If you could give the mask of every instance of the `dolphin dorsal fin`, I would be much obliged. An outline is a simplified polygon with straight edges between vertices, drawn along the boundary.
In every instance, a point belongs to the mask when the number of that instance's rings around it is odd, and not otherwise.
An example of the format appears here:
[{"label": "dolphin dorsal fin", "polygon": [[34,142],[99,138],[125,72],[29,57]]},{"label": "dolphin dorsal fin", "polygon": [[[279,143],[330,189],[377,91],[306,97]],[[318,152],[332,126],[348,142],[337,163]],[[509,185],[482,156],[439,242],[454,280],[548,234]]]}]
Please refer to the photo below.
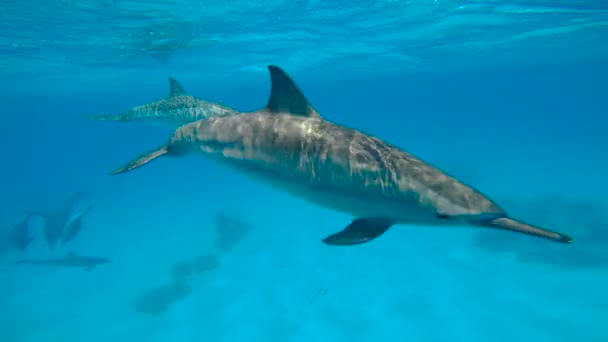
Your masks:
[{"label": "dolphin dorsal fin", "polygon": [[285,113],[302,116],[313,117],[320,117],[318,113],[312,107],[306,98],[298,88],[293,80],[280,68],[276,66],[270,65],[268,67],[271,79],[271,92],[267,107],[267,110],[273,113]]},{"label": "dolphin dorsal fin", "polygon": [[170,77],[168,77],[169,82],[170,86],[169,97],[170,97],[187,94],[183,88],[174,78]]}]

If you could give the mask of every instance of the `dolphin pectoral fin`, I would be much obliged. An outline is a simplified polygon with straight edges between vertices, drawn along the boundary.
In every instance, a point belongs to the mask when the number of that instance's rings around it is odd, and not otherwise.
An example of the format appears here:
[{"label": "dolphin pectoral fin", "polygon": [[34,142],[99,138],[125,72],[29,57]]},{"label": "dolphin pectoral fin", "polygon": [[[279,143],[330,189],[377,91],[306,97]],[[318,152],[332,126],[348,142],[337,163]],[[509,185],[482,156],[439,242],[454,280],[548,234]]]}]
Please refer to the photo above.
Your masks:
[{"label": "dolphin pectoral fin", "polygon": [[573,239],[570,237],[563,234],[527,224],[507,217],[503,217],[489,221],[486,221],[484,225],[483,222],[481,225],[489,227],[503,229],[526,234],[564,243],[571,243]]},{"label": "dolphin pectoral fin", "polygon": [[112,175],[118,174],[130,171],[143,165],[155,159],[163,156],[169,152],[168,146],[166,145],[156,150],[141,156],[137,159],[131,162],[123,167],[117,169],[111,172]]},{"label": "dolphin pectoral fin", "polygon": [[345,229],[337,233],[331,235],[321,240],[328,245],[350,245],[361,244],[372,240],[378,237],[388,230],[393,225],[393,221],[383,218],[357,218],[350,223]]}]

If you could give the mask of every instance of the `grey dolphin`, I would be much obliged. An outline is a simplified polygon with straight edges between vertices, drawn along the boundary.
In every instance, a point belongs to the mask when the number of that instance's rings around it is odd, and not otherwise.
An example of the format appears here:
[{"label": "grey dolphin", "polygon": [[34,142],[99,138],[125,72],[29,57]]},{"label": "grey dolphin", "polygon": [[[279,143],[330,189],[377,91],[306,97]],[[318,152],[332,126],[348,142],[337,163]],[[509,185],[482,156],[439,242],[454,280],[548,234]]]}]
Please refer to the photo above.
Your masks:
[{"label": "grey dolphin", "polygon": [[267,107],[251,113],[209,118],[187,124],[177,129],[165,145],[112,172],[118,174],[134,169],[164,155],[175,156],[196,152],[230,166],[270,185],[321,206],[353,215],[355,219],[344,229],[323,239],[327,245],[349,245],[362,243],[377,238],[395,224],[411,224],[435,226],[468,226],[496,228],[528,234],[561,242],[571,242],[570,237],[509,218],[504,210],[483,194],[401,149],[360,131],[329,122],[320,116],[285,72],[276,66],[269,66],[272,87]]},{"label": "grey dolphin", "polygon": [[88,271],[102,264],[109,263],[111,260],[104,258],[83,256],[77,255],[71,252],[65,255],[65,257],[57,259],[24,259],[17,262],[18,264],[31,265],[46,265],[50,266],[71,267],[81,267]]},{"label": "grey dolphin", "polygon": [[27,213],[25,218],[10,231],[9,239],[12,246],[18,249],[23,252],[25,252],[30,243],[36,239],[30,234],[29,227],[29,222],[32,215],[31,213]]},{"label": "grey dolphin", "polygon": [[46,222],[44,230],[45,234],[45,238],[51,250],[54,249],[55,244],[62,235],[65,229],[70,223],[72,219],[73,211],[72,213],[74,207],[80,198],[84,196],[85,193],[79,192],[71,195],[60,208],[52,212],[30,212],[29,215],[38,215],[46,218]]},{"label": "grey dolphin", "polygon": [[153,102],[133,107],[121,114],[115,115],[91,115],[87,117],[94,120],[152,123],[169,126],[175,128],[183,124],[209,117],[227,115],[237,113],[233,110],[220,104],[206,101],[198,98],[186,92],[180,84],[174,79],[169,77],[170,90],[168,96]]},{"label": "grey dolphin", "polygon": [[75,215],[71,221],[67,224],[61,237],[62,245],[74,239],[77,234],[82,230],[82,220],[85,215],[93,208],[93,205],[90,205],[82,211]]}]

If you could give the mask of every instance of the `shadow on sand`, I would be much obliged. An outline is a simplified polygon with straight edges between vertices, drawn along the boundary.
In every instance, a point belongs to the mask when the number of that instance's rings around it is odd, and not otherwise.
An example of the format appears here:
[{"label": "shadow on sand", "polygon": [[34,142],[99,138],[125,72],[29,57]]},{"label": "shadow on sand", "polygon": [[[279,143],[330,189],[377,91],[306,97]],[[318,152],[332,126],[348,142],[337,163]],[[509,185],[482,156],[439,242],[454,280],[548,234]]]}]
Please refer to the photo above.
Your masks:
[{"label": "shadow on sand", "polygon": [[[192,259],[175,263],[169,270],[171,281],[151,289],[140,296],[133,303],[137,312],[158,316],[164,313],[175,303],[188,297],[192,292],[192,281],[215,269],[220,265],[218,257],[212,254],[202,254]],[[216,249],[220,255],[230,251],[244,239],[251,228],[251,225],[237,217],[224,213],[218,213],[215,218],[214,223],[217,235]]]}]

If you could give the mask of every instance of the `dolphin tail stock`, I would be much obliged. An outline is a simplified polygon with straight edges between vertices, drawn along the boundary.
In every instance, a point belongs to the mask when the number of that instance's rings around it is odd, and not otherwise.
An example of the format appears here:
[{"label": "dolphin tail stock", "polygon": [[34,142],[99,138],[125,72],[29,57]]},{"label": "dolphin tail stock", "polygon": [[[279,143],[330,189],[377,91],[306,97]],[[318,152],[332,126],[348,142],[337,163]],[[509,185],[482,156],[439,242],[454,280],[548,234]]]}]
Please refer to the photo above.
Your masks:
[{"label": "dolphin tail stock", "polygon": [[134,160],[130,162],[126,165],[120,168],[114,170],[109,174],[114,175],[130,171],[143,165],[144,165],[153,160],[163,156],[169,153],[169,149],[168,145],[165,145],[151,152],[145,154]]},{"label": "dolphin tail stock", "polygon": [[507,217],[503,217],[481,223],[482,226],[507,230],[526,234],[559,242],[564,243],[570,243],[574,240],[566,235],[535,226]]},{"label": "dolphin tail stock", "polygon": [[53,263],[49,260],[45,260],[27,259],[23,259],[16,261],[15,264],[20,265],[49,265]]},{"label": "dolphin tail stock", "polygon": [[100,114],[102,115],[84,115],[84,117],[90,119],[90,120],[103,121],[128,121],[124,115]]}]

